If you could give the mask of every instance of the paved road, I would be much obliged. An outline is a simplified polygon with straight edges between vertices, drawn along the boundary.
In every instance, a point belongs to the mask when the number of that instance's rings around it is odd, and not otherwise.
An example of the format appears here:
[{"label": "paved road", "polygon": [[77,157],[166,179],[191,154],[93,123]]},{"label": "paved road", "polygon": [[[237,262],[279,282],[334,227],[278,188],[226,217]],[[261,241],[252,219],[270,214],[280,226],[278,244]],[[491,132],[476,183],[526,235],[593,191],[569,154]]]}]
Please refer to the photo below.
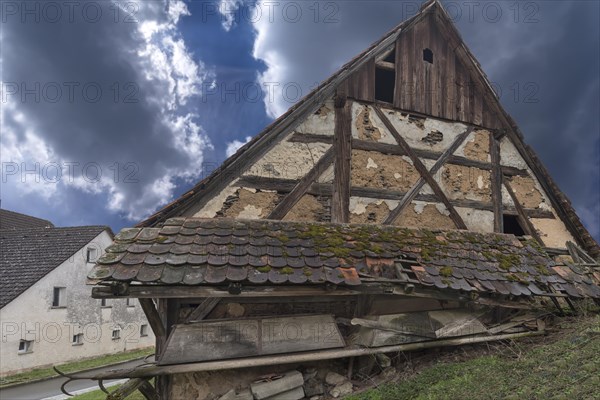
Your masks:
[{"label": "paved road", "polygon": [[[0,400],[37,400],[49,398],[62,395],[60,388],[62,384],[66,381],[66,378],[60,377],[48,380],[4,389],[0,389]],[[66,388],[70,393],[91,388],[98,389],[97,381],[89,380],[78,380],[68,384]],[[93,371],[104,371],[117,368],[123,368],[134,367],[143,363],[143,360],[136,360],[122,364],[117,367],[107,367],[99,368]],[[119,382],[117,381],[104,381],[105,386],[112,382]]]}]

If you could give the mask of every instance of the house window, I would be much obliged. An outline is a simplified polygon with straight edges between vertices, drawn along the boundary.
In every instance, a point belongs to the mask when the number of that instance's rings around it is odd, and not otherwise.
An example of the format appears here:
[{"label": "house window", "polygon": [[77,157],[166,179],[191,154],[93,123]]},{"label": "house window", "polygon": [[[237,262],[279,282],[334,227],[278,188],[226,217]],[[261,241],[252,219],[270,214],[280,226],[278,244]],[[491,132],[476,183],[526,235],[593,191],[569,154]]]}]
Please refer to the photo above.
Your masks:
[{"label": "house window", "polygon": [[120,334],[121,330],[120,328],[116,328],[112,330],[112,340],[116,340],[120,339]]},{"label": "house window", "polygon": [[87,248],[86,257],[86,261],[91,263],[96,262],[98,255],[98,249],[94,247],[89,247]]},{"label": "house window", "polygon": [[127,297],[126,302],[127,307],[135,307],[135,303],[134,299],[130,298],[128,298]]},{"label": "house window", "polygon": [[20,340],[19,345],[18,353],[21,354],[29,353],[33,351],[33,341],[31,340]]},{"label": "house window", "polygon": [[73,335],[72,342],[73,345],[83,345],[83,335],[82,333],[78,333],[80,334]]},{"label": "house window", "polygon": [[423,60],[431,64],[433,64],[433,53],[429,48],[425,48],[423,51]]},{"label": "house window", "polygon": [[375,67],[375,99],[381,101],[389,103],[393,103],[394,99],[395,79],[395,70],[392,70],[379,67]]},{"label": "house window", "polygon": [[517,216],[503,214],[503,229],[504,233],[511,234],[518,236],[524,236],[525,232],[521,225]]},{"label": "house window", "polygon": [[65,307],[66,301],[66,288],[64,287],[54,287],[53,290],[53,296],[52,307]]},{"label": "house window", "polygon": [[108,303],[107,299],[103,298],[100,303],[101,307],[105,307],[106,308],[111,307]]},{"label": "house window", "polygon": [[148,325],[146,324],[142,324],[140,327],[140,336],[143,337],[148,336]]}]

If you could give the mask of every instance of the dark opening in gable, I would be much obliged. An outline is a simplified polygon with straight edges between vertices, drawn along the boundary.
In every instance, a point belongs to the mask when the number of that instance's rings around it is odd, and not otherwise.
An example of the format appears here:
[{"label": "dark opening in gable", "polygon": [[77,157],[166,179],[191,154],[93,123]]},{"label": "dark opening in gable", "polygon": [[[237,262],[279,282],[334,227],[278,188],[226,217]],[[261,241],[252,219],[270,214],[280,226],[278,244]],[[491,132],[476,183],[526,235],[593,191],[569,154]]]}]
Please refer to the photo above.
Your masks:
[{"label": "dark opening in gable", "polygon": [[503,221],[504,233],[511,234],[518,236],[524,236],[525,232],[521,226],[517,216],[512,215],[508,215],[504,214],[503,217]]},{"label": "dark opening in gable", "polygon": [[383,61],[391,63],[395,63],[395,50],[392,50],[383,60]]},{"label": "dark opening in gable", "polygon": [[381,101],[389,103],[393,103],[394,98],[395,76],[395,71],[381,68],[377,67],[375,70],[375,99]]},{"label": "dark opening in gable", "polygon": [[423,60],[431,64],[433,64],[433,53],[429,48],[425,48],[423,51]]}]

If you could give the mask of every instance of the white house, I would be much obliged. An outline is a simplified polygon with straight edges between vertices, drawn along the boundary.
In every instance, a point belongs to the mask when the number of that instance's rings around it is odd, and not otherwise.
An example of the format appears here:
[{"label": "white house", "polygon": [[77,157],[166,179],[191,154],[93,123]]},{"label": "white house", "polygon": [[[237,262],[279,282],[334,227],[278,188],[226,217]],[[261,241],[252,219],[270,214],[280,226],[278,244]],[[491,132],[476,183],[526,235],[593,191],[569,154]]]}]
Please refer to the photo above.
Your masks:
[{"label": "white house", "polygon": [[86,284],[86,278],[95,261],[112,241],[112,231],[106,226],[89,226],[56,228],[51,224],[40,227],[39,219],[18,214],[18,224],[13,224],[16,214],[0,210],[1,227],[0,234],[0,314],[1,332],[0,355],[0,377],[40,367],[55,365],[75,360],[153,346],[154,337],[138,302],[133,300],[98,300],[90,298],[90,288]]}]

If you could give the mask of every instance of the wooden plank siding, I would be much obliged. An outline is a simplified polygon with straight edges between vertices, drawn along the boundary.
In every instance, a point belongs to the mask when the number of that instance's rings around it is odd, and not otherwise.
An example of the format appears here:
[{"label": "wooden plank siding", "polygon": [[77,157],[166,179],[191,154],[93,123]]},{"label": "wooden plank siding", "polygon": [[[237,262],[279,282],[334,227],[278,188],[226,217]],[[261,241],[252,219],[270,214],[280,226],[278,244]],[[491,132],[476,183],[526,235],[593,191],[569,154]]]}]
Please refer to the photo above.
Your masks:
[{"label": "wooden plank siding", "polygon": [[[438,17],[435,13],[431,13],[402,33],[396,41],[395,56],[396,73],[395,78],[394,108],[476,125],[491,129],[501,129],[502,124],[483,93],[483,89],[480,84],[461,60],[464,55],[459,54],[462,50],[455,39],[449,36],[447,32],[441,32],[438,25],[435,21]],[[375,57],[352,74],[346,81],[343,88],[349,97],[360,101],[375,102]],[[426,47],[433,52],[433,64],[423,60],[423,51]]]}]

